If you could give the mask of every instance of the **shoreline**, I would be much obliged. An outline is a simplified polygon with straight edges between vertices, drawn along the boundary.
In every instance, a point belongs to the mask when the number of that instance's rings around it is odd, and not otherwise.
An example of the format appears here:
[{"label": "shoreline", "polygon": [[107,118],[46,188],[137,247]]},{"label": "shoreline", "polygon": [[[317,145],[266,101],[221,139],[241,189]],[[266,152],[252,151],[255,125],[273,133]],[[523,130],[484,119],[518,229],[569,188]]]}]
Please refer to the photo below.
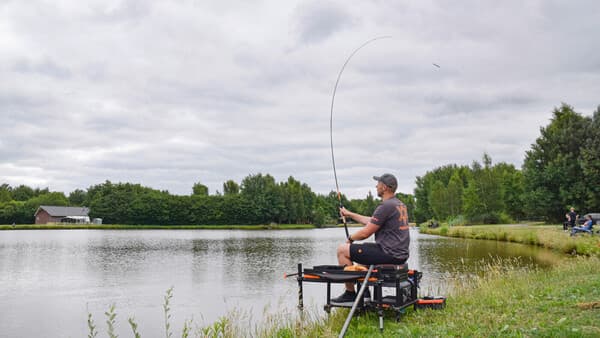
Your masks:
[{"label": "shoreline", "polygon": [[463,226],[443,226],[436,228],[419,227],[421,233],[448,237],[489,240],[519,243],[524,244],[538,246],[573,256],[593,256],[600,257],[600,236],[592,236],[585,234],[581,234],[571,237],[569,232],[562,231],[562,225],[555,225],[521,224],[517,226],[513,225],[485,225]]},{"label": "shoreline", "polygon": [[[13,225],[0,225],[0,230],[281,230],[304,229],[316,229],[317,227],[311,224],[285,224],[263,225],[134,225],[112,224],[27,224]],[[326,226],[329,227],[336,227],[334,226]]]}]

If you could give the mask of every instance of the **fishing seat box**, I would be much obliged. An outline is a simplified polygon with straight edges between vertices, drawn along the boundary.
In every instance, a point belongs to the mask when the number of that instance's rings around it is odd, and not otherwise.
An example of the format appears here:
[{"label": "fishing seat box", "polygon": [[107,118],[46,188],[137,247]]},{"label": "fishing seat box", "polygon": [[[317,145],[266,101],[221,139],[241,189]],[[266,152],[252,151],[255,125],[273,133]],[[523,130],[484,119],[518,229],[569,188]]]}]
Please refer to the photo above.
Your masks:
[{"label": "fishing seat box", "polygon": [[[369,284],[374,286],[374,293],[373,302],[380,305],[400,307],[410,303],[413,299],[413,285],[409,280],[409,270],[407,264],[381,264],[374,267],[374,274],[377,278],[377,282],[370,282]],[[395,290],[394,295],[383,295],[383,288],[394,288]]]}]

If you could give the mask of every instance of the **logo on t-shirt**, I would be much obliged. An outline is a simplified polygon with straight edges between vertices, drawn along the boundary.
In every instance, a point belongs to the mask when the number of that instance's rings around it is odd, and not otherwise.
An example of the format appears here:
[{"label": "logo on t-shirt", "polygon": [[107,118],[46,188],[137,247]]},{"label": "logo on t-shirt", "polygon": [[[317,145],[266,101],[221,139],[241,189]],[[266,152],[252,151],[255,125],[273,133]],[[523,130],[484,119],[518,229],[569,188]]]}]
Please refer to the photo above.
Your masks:
[{"label": "logo on t-shirt", "polygon": [[399,217],[398,219],[400,223],[402,229],[403,226],[407,226],[408,224],[408,217],[406,205],[402,204],[396,207],[399,213]]}]

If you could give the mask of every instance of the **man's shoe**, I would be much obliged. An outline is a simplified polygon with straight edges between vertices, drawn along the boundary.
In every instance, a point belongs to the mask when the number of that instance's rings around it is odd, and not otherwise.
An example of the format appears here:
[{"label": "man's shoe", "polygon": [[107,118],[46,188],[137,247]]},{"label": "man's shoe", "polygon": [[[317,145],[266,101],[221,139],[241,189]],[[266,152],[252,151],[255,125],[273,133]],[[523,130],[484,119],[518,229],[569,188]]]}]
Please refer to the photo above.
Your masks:
[{"label": "man's shoe", "polygon": [[354,302],[356,298],[356,292],[346,290],[343,294],[335,298],[331,299],[331,302],[338,303]]}]

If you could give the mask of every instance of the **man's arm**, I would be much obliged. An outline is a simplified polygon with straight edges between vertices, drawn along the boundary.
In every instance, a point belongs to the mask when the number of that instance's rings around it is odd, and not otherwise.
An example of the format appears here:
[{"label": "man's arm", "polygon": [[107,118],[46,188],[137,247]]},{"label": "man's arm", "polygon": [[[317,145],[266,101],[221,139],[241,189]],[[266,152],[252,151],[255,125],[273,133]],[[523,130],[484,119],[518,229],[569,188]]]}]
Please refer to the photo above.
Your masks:
[{"label": "man's arm", "polygon": [[366,225],[370,222],[371,218],[371,217],[366,216],[355,213],[350,211],[343,207],[341,207],[340,210],[341,215],[344,216],[349,217],[355,221],[360,223],[364,225]]},{"label": "man's arm", "polygon": [[369,222],[365,225],[365,226],[354,233],[350,236],[351,240],[352,241],[361,240],[365,239],[369,237],[379,229],[379,226],[373,223]]}]

